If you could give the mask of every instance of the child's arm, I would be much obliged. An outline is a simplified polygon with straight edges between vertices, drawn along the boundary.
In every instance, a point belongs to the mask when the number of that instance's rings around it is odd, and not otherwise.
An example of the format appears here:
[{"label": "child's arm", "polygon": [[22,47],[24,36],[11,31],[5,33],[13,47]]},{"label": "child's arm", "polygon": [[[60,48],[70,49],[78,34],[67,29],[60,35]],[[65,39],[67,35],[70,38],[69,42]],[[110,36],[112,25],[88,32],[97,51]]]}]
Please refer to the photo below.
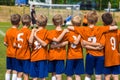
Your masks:
[{"label": "child's arm", "polygon": [[118,26],[110,26],[109,30],[117,30],[118,28]]},{"label": "child's arm", "polygon": [[84,46],[88,45],[96,47],[101,46],[103,46],[99,43],[93,43],[83,40],[82,39],[82,44],[81,42],[82,46]]},{"label": "child's arm", "polygon": [[80,42],[80,40],[81,36],[79,34],[78,36],[74,42],[72,43],[76,45]]},{"label": "child's arm", "polygon": [[74,31],[75,28],[72,26],[71,26],[66,27],[70,30]]},{"label": "child's arm", "polygon": [[36,30],[37,29],[32,29],[32,30],[29,40],[30,46],[33,42],[34,36],[34,34]]},{"label": "child's arm", "polygon": [[37,39],[38,43],[39,41],[40,43],[43,47],[47,46],[47,43],[39,38],[39,36],[38,38],[35,31],[34,37]]},{"label": "child's arm", "polygon": [[64,29],[64,31],[58,36],[60,37],[55,38],[54,37],[52,41],[59,42],[60,42],[66,33],[70,31],[68,29]]},{"label": "child's arm", "polygon": [[84,46],[84,48],[88,49],[97,50],[101,50],[105,47],[96,47],[88,45]]},{"label": "child's arm", "polygon": [[81,44],[83,48],[95,50],[101,50],[105,47],[101,44],[99,43],[93,43],[83,40],[82,40]]},{"label": "child's arm", "polygon": [[8,46],[8,45],[5,41],[4,44],[7,48]]},{"label": "child's arm", "polygon": [[65,46],[68,44],[68,41],[65,41],[63,42],[55,45],[53,44],[50,45],[51,48],[57,48]]}]

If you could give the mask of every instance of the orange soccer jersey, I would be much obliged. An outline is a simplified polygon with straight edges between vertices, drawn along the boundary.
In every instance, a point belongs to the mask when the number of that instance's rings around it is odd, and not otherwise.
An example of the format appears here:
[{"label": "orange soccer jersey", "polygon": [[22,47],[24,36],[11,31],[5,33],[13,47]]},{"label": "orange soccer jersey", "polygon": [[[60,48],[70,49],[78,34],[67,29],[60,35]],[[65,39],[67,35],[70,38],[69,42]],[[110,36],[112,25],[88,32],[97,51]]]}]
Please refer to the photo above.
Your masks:
[{"label": "orange soccer jersey", "polygon": [[[104,40],[105,40],[104,37],[102,37],[103,34],[104,33],[109,31],[109,27],[105,26],[107,27],[100,27],[94,26],[93,28],[85,27],[84,31],[82,31],[80,32],[80,28],[77,28],[76,26],[75,31],[79,33],[80,33],[81,37],[82,36],[84,40],[95,43],[98,42],[96,43],[100,43],[104,45]],[[99,51],[87,49],[87,53],[88,53],[94,56],[103,56],[104,55],[103,51]],[[100,38],[104,38],[102,39]],[[103,40],[103,41],[102,42],[102,40]]]},{"label": "orange soccer jersey", "polygon": [[[37,40],[34,40],[34,42],[33,46],[34,44],[31,56],[31,61],[36,61],[43,60],[47,60],[48,51],[47,50],[47,46],[45,47],[41,46]],[[48,43],[47,37],[48,33],[49,32],[45,29],[41,29],[43,30],[38,31],[36,35],[41,39],[47,43]]]},{"label": "orange soccer jersey", "polygon": [[19,31],[17,35],[16,42],[18,48],[16,54],[16,58],[18,59],[25,60],[30,59],[30,52],[29,43],[29,39],[31,31],[27,28],[23,28],[20,30]]},{"label": "orange soccer jersey", "polygon": [[15,40],[18,30],[17,28],[9,28],[11,29],[7,30],[4,40],[4,42],[8,44],[7,51],[7,57],[11,57],[15,58],[16,52],[16,48],[13,47],[13,44]]},{"label": "orange soccer jersey", "polygon": [[[50,60],[65,60],[66,58],[66,47],[64,46],[65,47],[53,48],[54,49],[50,48],[49,51],[48,55],[49,59]],[[49,34],[48,37],[47,37],[50,42],[50,44],[57,44],[57,43],[52,41],[52,40],[55,36],[56,39],[62,32],[63,31],[52,30],[50,32],[49,30]],[[64,36],[62,40],[61,39],[60,43],[64,41],[65,41],[66,37]]]},{"label": "orange soccer jersey", "polygon": [[76,45],[72,43],[76,40],[76,39],[78,36],[79,35],[74,32],[70,31],[67,36],[68,36],[67,39],[69,41],[68,48],[68,54],[67,59],[82,59],[83,58],[82,49],[80,41],[79,44]]},{"label": "orange soccer jersey", "polygon": [[106,67],[113,66],[120,65],[120,55],[118,51],[119,43],[119,39],[118,41],[119,35],[117,30],[115,31],[111,31],[105,34],[106,41],[105,50],[105,65]]}]

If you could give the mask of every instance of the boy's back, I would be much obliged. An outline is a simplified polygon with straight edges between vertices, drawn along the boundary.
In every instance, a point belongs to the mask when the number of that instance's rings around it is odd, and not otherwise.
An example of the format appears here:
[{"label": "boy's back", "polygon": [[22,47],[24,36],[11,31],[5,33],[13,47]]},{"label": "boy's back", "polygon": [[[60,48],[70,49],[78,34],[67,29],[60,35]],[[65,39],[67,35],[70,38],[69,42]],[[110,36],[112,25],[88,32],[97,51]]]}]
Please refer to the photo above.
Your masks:
[{"label": "boy's back", "polygon": [[[66,58],[66,52],[65,45],[64,47],[56,48],[52,48],[54,49],[50,48],[49,53],[49,60],[65,60]],[[55,37],[56,38],[61,34],[63,30],[59,31],[55,30],[53,30],[49,31],[48,39],[51,41],[53,41],[51,40]],[[65,41],[66,38],[64,36],[63,38],[60,42],[60,43],[64,41]],[[53,44],[59,44],[56,42],[52,42],[50,43]]]},{"label": "boy's back", "polygon": [[16,48],[13,47],[13,44],[18,31],[18,29],[16,28],[9,28],[11,29],[7,30],[5,38],[4,39],[4,43],[5,41],[8,45],[7,50],[7,57],[14,57],[15,59],[15,53],[16,55],[15,51],[16,53]]},{"label": "boy's back", "polygon": [[[46,60],[47,59],[48,51],[47,52],[47,47],[48,46],[44,47],[42,45],[41,46],[37,40],[34,40],[34,45],[33,43],[34,47],[31,55],[31,61],[33,61]],[[48,43],[48,40],[45,39],[47,39],[48,31],[45,29],[41,29],[43,30],[39,30],[36,34],[36,36],[37,36],[41,39],[47,43]]]},{"label": "boy's back", "polygon": [[108,33],[105,34],[106,41],[105,50],[105,65],[106,67],[111,66],[120,65],[120,59],[119,61],[120,57],[120,56],[118,52],[119,48],[118,50],[119,42],[118,38],[119,40],[119,35],[117,29],[116,31],[112,31]]},{"label": "boy's back", "polygon": [[22,60],[26,59],[30,59],[30,50],[28,41],[29,39],[30,33],[31,31],[27,28],[23,28],[21,29],[20,29],[17,35],[17,43],[18,47],[16,57],[18,59],[24,59]]}]

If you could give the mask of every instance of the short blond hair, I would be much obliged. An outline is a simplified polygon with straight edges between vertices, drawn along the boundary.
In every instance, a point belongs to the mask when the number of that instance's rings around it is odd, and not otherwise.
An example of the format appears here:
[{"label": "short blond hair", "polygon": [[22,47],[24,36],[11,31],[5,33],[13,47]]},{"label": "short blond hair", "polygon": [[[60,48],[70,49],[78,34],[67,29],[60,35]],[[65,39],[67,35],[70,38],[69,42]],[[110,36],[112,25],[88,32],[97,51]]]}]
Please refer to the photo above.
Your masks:
[{"label": "short blond hair", "polygon": [[52,20],[55,26],[58,26],[63,24],[63,19],[61,15],[59,14],[55,14],[57,15],[53,16]]},{"label": "short blond hair", "polygon": [[87,15],[87,19],[89,24],[96,24],[98,20],[98,16],[96,11],[90,11]]},{"label": "short blond hair", "polygon": [[44,15],[39,14],[37,17],[37,19],[36,24],[39,26],[43,26],[44,28],[47,24],[47,20],[48,21],[47,17]]},{"label": "short blond hair", "polygon": [[80,26],[81,24],[82,18],[78,15],[77,15],[73,17],[71,21],[73,26]]}]

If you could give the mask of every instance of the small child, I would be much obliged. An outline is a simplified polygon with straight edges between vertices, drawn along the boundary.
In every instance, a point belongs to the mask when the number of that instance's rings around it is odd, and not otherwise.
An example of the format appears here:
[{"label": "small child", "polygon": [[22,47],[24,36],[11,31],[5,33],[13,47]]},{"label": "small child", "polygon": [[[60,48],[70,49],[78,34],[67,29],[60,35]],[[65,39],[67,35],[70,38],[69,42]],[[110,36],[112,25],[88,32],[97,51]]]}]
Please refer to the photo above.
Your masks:
[{"label": "small child", "polygon": [[[65,73],[67,76],[67,80],[72,80],[72,77],[75,73],[75,80],[81,80],[81,79],[80,75],[83,74],[84,74],[84,67],[83,58],[82,49],[80,41],[81,39],[80,35],[72,31],[71,30],[68,34],[67,40],[69,41],[68,48],[68,52],[66,64]],[[72,26],[76,26],[77,27],[81,26],[81,20],[80,16],[74,16],[71,21],[72,22]]]},{"label": "small child", "polygon": [[[120,62],[119,47],[119,36],[118,32],[120,31],[117,30],[113,30],[115,31],[111,31],[105,34],[104,33],[106,41],[104,42],[106,43],[105,48],[105,62],[104,60],[105,64],[104,66],[105,66],[104,72],[105,76],[105,80],[110,80],[112,75],[113,80],[119,80],[120,68]],[[102,15],[102,19],[103,21],[105,26],[114,25],[115,25],[115,22],[113,22],[113,19],[111,14],[109,13],[105,13]]]},{"label": "small child", "polygon": [[17,63],[17,67],[16,65],[18,73],[17,80],[22,80],[22,76],[24,76],[24,80],[29,80],[29,75],[28,77],[30,66],[30,53],[29,40],[30,34],[31,32],[29,28],[31,21],[31,17],[29,15],[25,14],[22,16],[22,21],[21,19],[23,26],[19,31],[16,37],[16,41],[15,42],[17,49],[16,55]]},{"label": "small child", "polygon": [[[65,29],[64,32],[62,29],[63,19],[61,15],[58,14],[52,17],[54,18],[52,19],[53,21],[54,26],[55,24],[55,30],[53,30],[49,31],[48,39],[51,41],[50,44],[51,45],[56,45],[62,43],[66,42],[65,43],[65,44],[60,47],[54,48],[50,47],[49,49],[49,53],[48,58],[49,59],[48,64],[48,68],[50,73],[52,73],[52,80],[62,80],[62,73],[64,73],[65,66],[64,68],[65,64],[64,66],[64,60],[66,60],[66,52],[65,45],[68,43],[65,39],[67,38],[63,35],[69,30]],[[57,41],[58,40],[54,40],[54,38],[57,38],[62,35],[61,39]]]},{"label": "small child", "polygon": [[41,78],[41,80],[45,80],[45,79],[48,75],[48,68],[47,59],[48,53],[47,46],[48,42],[47,38],[48,32],[45,28],[47,24],[47,17],[43,15],[38,15],[37,19],[36,24],[38,27],[38,29],[37,30],[33,29],[30,37],[29,41],[33,46],[31,56],[31,62],[30,71],[30,75],[33,79],[34,80],[38,80],[36,79]]},{"label": "small child", "polygon": [[7,55],[6,53],[7,57],[7,62],[6,60],[7,70],[5,76],[5,80],[10,80],[11,79],[10,75],[11,77],[11,73],[12,75],[12,80],[16,80],[17,78],[16,63],[16,57],[15,59],[16,53],[16,48],[14,46],[14,44],[13,44],[17,34],[18,30],[17,28],[19,27],[20,21],[21,16],[18,14],[14,14],[12,15],[11,16],[11,21],[12,27],[8,30],[7,30],[4,40],[4,44],[7,48]]}]

